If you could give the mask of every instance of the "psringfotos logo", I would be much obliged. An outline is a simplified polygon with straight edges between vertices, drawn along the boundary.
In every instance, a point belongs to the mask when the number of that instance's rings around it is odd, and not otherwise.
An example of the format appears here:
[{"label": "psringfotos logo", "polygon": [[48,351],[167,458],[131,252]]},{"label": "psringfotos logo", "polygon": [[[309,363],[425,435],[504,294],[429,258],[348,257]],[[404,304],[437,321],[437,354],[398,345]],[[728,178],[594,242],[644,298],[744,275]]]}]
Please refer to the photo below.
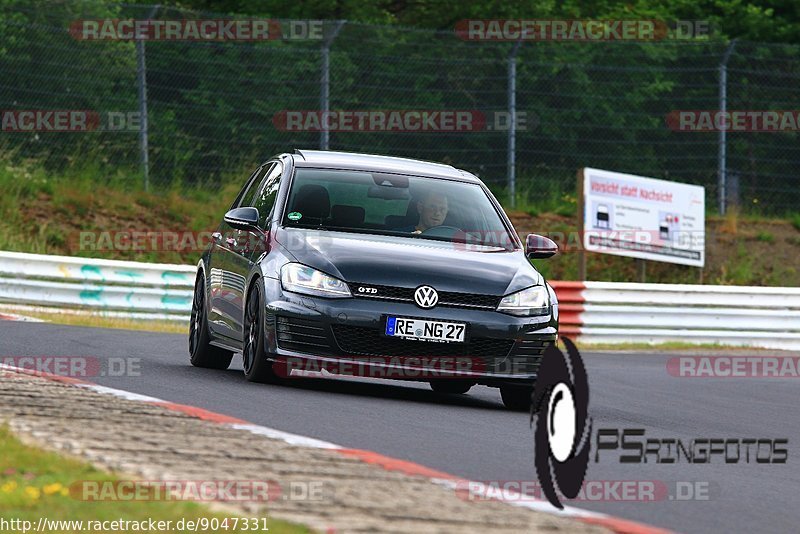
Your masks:
[{"label": "psringfotos logo", "polygon": [[543,357],[533,395],[531,422],[536,421],[535,438],[535,465],[540,485],[545,496],[553,506],[563,510],[556,488],[565,498],[574,499],[578,494],[584,481],[589,459],[592,422],[588,415],[589,391],[587,375],[580,355],[574,344],[567,338],[561,337],[567,350],[566,355],[553,344],[546,349]]}]

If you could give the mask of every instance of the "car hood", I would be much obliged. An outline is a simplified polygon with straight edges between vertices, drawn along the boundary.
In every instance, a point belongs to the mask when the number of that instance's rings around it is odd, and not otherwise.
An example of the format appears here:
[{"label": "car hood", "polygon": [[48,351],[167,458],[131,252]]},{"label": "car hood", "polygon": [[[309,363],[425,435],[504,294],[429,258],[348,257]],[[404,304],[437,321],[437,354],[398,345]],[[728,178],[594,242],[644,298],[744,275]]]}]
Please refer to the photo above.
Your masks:
[{"label": "car hood", "polygon": [[493,247],[476,247],[455,243],[421,239],[340,232],[293,229],[282,229],[274,236],[290,256],[300,262],[351,283],[382,285],[413,288],[422,285],[430,285],[438,290],[501,296],[534,285],[544,284],[542,277],[530,264],[521,250],[509,251]]}]

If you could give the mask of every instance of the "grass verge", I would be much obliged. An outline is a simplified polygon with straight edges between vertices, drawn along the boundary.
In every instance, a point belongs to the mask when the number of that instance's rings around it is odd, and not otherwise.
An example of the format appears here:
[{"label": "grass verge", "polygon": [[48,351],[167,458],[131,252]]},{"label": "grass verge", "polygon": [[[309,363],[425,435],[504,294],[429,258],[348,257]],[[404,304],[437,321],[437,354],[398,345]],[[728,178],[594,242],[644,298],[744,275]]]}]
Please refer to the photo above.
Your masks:
[{"label": "grass verge", "polygon": [[[191,502],[159,501],[106,501],[96,502],[80,500],[71,495],[70,487],[78,481],[115,481],[119,479],[83,462],[24,444],[4,425],[0,425],[0,450],[4,451],[0,458],[0,519],[30,521],[34,529],[42,517],[52,520],[84,521],[84,527],[91,521],[112,521],[117,520],[140,521],[171,521],[171,532],[189,532],[193,530],[175,528],[179,521],[217,520],[232,519],[232,515],[213,512],[203,505]],[[266,525],[271,533],[296,534],[310,532],[304,527],[277,520],[267,519]],[[73,526],[51,525],[47,532],[68,534],[91,530],[82,530]],[[225,532],[248,532],[240,527]]]}]

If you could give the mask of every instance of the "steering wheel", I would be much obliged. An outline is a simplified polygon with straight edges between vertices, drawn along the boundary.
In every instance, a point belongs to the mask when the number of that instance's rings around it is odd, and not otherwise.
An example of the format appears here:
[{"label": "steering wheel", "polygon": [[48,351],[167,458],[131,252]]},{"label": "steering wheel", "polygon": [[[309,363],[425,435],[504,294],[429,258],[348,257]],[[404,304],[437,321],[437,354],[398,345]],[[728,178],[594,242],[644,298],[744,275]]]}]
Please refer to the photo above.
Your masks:
[{"label": "steering wheel", "polygon": [[442,225],[433,227],[427,229],[419,234],[422,235],[436,237],[442,237],[450,239],[454,237],[458,233],[463,231],[459,228],[451,226]]}]

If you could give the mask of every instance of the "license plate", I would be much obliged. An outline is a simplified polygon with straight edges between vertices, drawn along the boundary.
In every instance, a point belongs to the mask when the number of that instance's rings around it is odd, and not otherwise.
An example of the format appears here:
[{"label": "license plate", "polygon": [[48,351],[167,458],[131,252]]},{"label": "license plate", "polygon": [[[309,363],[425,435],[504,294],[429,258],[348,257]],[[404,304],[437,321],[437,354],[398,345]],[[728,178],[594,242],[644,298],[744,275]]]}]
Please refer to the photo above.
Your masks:
[{"label": "license plate", "polygon": [[461,323],[447,322],[418,319],[395,317],[387,317],[385,334],[388,336],[414,340],[444,342],[465,342],[466,323]]}]

